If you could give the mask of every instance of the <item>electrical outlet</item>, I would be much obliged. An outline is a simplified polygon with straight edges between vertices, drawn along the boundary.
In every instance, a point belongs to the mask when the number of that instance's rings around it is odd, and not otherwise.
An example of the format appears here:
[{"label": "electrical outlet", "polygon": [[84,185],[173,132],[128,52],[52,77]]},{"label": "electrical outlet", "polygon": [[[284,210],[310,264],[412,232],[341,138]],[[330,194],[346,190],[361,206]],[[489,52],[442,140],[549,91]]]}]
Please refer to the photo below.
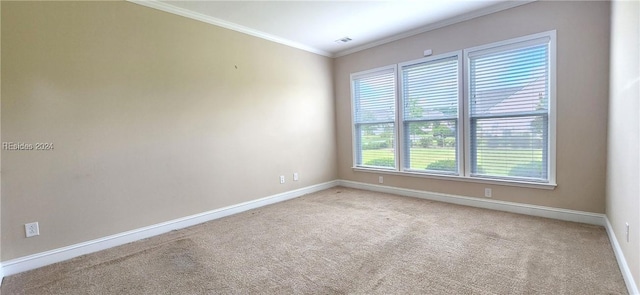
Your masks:
[{"label": "electrical outlet", "polygon": [[383,181],[383,176],[379,176],[379,183],[382,184],[384,180]]},{"label": "electrical outlet", "polygon": [[630,240],[630,236],[629,238],[630,233],[629,224],[628,222],[625,223],[626,229],[626,241],[629,242]]},{"label": "electrical outlet", "polygon": [[280,184],[284,184],[285,182],[285,176],[280,176]]},{"label": "electrical outlet", "polygon": [[299,180],[299,176],[298,173],[293,173],[293,179],[294,181],[298,181]]},{"label": "electrical outlet", "polygon": [[32,222],[34,223],[29,223],[25,224],[25,233],[27,238],[39,235],[39,227],[38,222]]},{"label": "electrical outlet", "polygon": [[490,188],[485,188],[485,197],[490,198],[492,197],[492,189]]}]

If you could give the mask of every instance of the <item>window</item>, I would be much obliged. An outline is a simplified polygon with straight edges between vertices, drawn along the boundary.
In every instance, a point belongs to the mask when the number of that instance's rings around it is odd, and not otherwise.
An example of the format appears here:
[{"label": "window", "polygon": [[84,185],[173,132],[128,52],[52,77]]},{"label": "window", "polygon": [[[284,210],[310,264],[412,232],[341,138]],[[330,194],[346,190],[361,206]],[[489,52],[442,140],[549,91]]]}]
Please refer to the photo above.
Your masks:
[{"label": "window", "polygon": [[401,97],[403,106],[402,115],[402,128],[404,155],[403,164],[403,170],[426,171],[434,173],[457,174],[459,170],[458,151],[459,123],[460,107],[461,53],[453,53],[401,64]]},{"label": "window", "polygon": [[549,154],[550,150],[549,139],[550,95],[550,36],[544,36],[505,44],[491,45],[465,51],[468,69],[468,110],[470,165],[470,173],[472,177],[501,178],[537,182],[549,182]]},{"label": "window", "polygon": [[471,181],[501,181],[517,185],[532,185],[536,187],[555,187],[555,30],[542,33],[462,50],[363,72],[351,74],[353,112],[354,168],[383,170],[404,174],[451,177]]},{"label": "window", "polygon": [[354,151],[355,165],[359,167],[371,167],[392,169],[396,168],[396,107],[396,80],[395,76],[396,68],[393,66],[360,73],[352,75],[353,119],[355,144]]}]

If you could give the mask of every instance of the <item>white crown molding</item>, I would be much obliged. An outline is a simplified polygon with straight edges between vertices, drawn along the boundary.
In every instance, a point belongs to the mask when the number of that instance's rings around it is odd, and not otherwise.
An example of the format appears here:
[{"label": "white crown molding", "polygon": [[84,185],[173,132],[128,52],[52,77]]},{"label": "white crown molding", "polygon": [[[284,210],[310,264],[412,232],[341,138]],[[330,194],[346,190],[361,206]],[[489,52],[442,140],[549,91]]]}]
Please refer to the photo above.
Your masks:
[{"label": "white crown molding", "polygon": [[173,220],[105,237],[68,246],[10,260],[1,262],[0,274],[8,276],[70,259],[76,257],[158,235],[174,230],[180,229],[257,208],[299,197],[304,195],[323,190],[336,186],[339,181],[330,181],[323,183],[314,185],[234,205]]},{"label": "white crown molding", "polygon": [[640,293],[632,275],[626,259],[618,241],[612,226],[608,218],[605,215],[605,227],[609,237],[619,267],[628,290],[629,294],[636,295],[640,294]]},{"label": "white crown molding", "polygon": [[226,21],[203,14],[155,0],[126,0],[129,2],[156,9],[189,18],[207,23],[232,30],[267,40],[320,55],[328,57],[334,57],[331,53],[315,48],[296,42],[282,38],[257,30]]},{"label": "white crown molding", "polygon": [[487,199],[445,194],[416,190],[349,181],[343,180],[338,180],[340,186],[399,195],[462,205],[521,214],[575,222],[604,226],[605,225],[604,214],[556,208],[519,203]]},{"label": "white crown molding", "polygon": [[419,34],[475,18],[537,1],[538,0],[523,0],[505,1],[495,5],[444,20],[413,30],[359,46],[334,53],[329,52],[270,34],[213,17],[156,0],[126,0],[129,2],[156,9],[200,21],[232,30],[274,42],[313,53],[332,58],[344,56],[350,54]]},{"label": "white crown molding", "polygon": [[416,35],[454,24],[501,11],[537,1],[538,0],[516,0],[512,1],[505,1],[495,5],[450,18],[430,24],[426,26],[389,37],[352,48],[337,52],[332,56],[335,58],[344,56],[388,43]]}]

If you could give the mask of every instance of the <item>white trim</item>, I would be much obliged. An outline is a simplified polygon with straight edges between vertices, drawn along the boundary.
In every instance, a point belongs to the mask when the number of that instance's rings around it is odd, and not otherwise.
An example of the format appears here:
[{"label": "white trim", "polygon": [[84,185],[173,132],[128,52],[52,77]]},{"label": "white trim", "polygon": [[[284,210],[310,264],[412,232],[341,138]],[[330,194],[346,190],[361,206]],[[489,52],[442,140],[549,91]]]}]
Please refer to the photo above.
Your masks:
[{"label": "white trim", "polygon": [[444,180],[453,181],[457,181],[488,184],[495,185],[509,186],[529,188],[550,190],[554,190],[557,186],[556,184],[538,183],[517,181],[515,180],[483,178],[474,178],[455,175],[437,174],[421,172],[401,171],[364,167],[352,167],[353,170],[359,172],[375,173],[395,175],[423,178]]},{"label": "white trim", "polygon": [[0,272],[7,276],[30,270],[83,255],[114,247],[146,238],[162,234],[173,230],[180,229],[249,210],[295,198],[308,194],[324,190],[336,186],[339,182],[335,180],[306,187],[254,200],[181,218],[101,238],[64,247],[14,259],[2,262]]},{"label": "white trim", "polygon": [[628,290],[629,294],[636,295],[640,294],[637,286],[635,282],[624,255],[611,224],[607,216],[605,216],[605,227],[609,237],[619,267]]},{"label": "white trim", "polygon": [[325,56],[334,58],[343,56],[409,37],[426,32],[472,19],[537,1],[535,0],[505,1],[495,5],[444,20],[433,23],[423,27],[376,41],[345,50],[332,53],[260,31],[189,10],[156,0],[126,0],[129,2],[167,12],[207,23],[225,28],[299,49]]},{"label": "white trim", "polygon": [[382,74],[389,72],[389,73],[393,72],[395,74],[397,71],[397,65],[395,64],[391,64],[393,65],[389,65],[375,68],[363,71],[352,73],[350,75],[350,79],[352,80],[356,79],[360,79],[374,76]]},{"label": "white trim", "polygon": [[370,184],[344,180],[335,180],[254,200],[194,215],[125,232],[69,246],[6,261],[0,263],[0,286],[4,275],[11,275],[63,261],[79,256],[121,245],[175,230],[272,204],[299,197],[303,195],[339,186],[393,194],[475,207],[549,218],[604,226],[609,236],[617,261],[630,294],[640,294],[632,276],[608,218],[602,214],[540,206],[510,202],[475,198],[393,187]]},{"label": "white trim", "polygon": [[388,43],[437,29],[476,18],[512,8],[534,2],[537,0],[522,0],[520,1],[505,1],[489,7],[451,18],[441,21],[413,30],[386,38],[349,49],[337,52],[332,57],[340,57]]},{"label": "white trim", "polygon": [[557,82],[556,78],[557,72],[557,34],[556,30],[553,30],[548,33],[551,39],[549,43],[549,107],[550,111],[548,121],[549,119],[548,150],[548,176],[549,182],[555,184],[557,180],[556,177],[556,168],[557,128]]},{"label": "white trim", "polygon": [[370,184],[344,180],[340,180],[338,185],[346,187],[366,190],[393,194],[443,202],[488,209],[515,213],[562,220],[604,226],[605,224],[605,215],[601,214],[588,212],[534,205],[519,203],[495,200],[477,198],[454,195],[431,192]]},{"label": "white trim", "polygon": [[246,27],[210,16],[172,5],[165,2],[161,2],[156,0],[126,0],[129,2],[163,11],[196,20],[228,29],[281,44],[306,51],[328,57],[334,57],[331,53],[296,42],[272,35],[261,31]]}]

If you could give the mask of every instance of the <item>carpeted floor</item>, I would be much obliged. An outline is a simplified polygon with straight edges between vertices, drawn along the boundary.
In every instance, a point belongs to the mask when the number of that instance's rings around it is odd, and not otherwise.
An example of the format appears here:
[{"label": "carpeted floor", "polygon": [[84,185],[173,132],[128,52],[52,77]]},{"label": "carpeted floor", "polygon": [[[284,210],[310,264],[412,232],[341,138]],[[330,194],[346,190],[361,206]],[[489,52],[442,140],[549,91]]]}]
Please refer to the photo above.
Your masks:
[{"label": "carpeted floor", "polygon": [[605,230],[601,227],[448,204],[345,188],[337,187],[328,190],[107,250],[5,278],[1,294],[193,294],[234,293],[395,294],[626,294],[625,286]]}]

